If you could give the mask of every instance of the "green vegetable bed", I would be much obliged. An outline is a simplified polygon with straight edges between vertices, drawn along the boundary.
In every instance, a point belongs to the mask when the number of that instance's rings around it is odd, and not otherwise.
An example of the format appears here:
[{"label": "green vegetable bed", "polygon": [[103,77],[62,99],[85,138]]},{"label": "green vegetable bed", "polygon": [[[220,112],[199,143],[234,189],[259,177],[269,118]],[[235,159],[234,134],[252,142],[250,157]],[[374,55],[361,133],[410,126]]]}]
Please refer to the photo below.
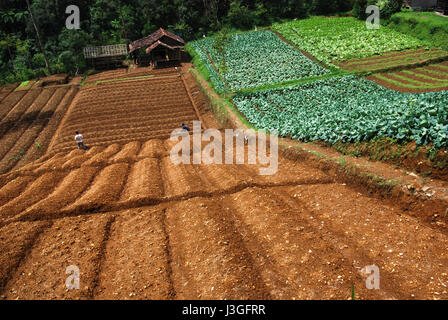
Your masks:
[{"label": "green vegetable bed", "polygon": [[258,128],[270,131],[277,131],[282,137],[290,136],[294,139],[305,141],[312,141],[319,140],[334,143],[338,141],[349,142],[368,140],[377,137],[388,137],[404,141],[415,141],[420,145],[431,143],[436,147],[448,146],[448,91],[417,94],[408,94],[390,90],[380,86],[371,81],[352,76],[336,77],[281,89],[275,89],[236,95],[233,100],[238,109],[243,113],[251,124]]},{"label": "green vegetable bed", "polygon": [[[224,90],[223,77],[231,91],[235,91],[280,83],[287,81],[319,76],[328,74],[330,71],[318,65],[294,48],[281,40],[275,34],[270,31],[259,31],[232,35],[231,40],[226,48],[226,58],[227,69],[225,73],[217,69],[220,64],[220,58],[212,48],[213,42],[213,38],[209,38],[203,39],[190,43],[206,67],[215,88],[220,92]],[[210,62],[214,61],[214,66]]]},{"label": "green vegetable bed", "polygon": [[273,24],[272,29],[280,34],[286,39],[301,49],[308,52],[321,61],[329,65],[351,59],[364,58],[392,51],[396,51],[427,46],[426,42],[383,26],[379,30],[371,29],[367,29],[365,21],[360,21],[352,17],[335,18],[319,17],[313,17],[308,19],[293,21],[282,24]]}]

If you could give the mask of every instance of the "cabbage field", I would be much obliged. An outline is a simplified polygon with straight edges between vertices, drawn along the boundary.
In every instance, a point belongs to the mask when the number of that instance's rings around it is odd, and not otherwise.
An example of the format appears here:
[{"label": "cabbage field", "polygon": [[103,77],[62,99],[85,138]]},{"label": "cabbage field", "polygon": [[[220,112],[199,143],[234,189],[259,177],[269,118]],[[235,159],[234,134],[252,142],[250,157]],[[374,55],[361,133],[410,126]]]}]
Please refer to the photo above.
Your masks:
[{"label": "cabbage field", "polygon": [[401,93],[384,88],[371,81],[351,75],[342,77],[335,77],[279,89],[270,89],[252,93],[239,94],[234,97],[233,102],[251,124],[258,128],[276,132],[285,137],[289,135],[294,139],[305,141],[312,141],[319,140],[333,143],[337,141],[350,142],[367,140],[376,137],[388,137],[397,139],[401,141],[416,141],[417,144],[422,145],[432,142],[437,147],[448,146],[448,92],[436,92],[416,94]]},{"label": "cabbage field", "polygon": [[360,21],[352,17],[337,18],[313,17],[308,19],[292,21],[282,24],[273,24],[272,29],[280,34],[290,42],[299,48],[311,54],[317,59],[329,65],[339,62],[351,59],[364,58],[387,52],[408,49],[412,49],[426,46],[426,43],[409,35],[407,35],[383,26],[379,30],[371,29],[367,29],[364,21]]},{"label": "cabbage field", "polygon": [[[224,78],[231,91],[237,91],[243,89],[252,88],[280,83],[287,81],[300,79],[324,75],[329,73],[329,71],[315,63],[300,52],[280,39],[270,31],[259,31],[232,35],[229,43],[226,47],[226,53],[225,57],[227,68],[226,72],[221,72],[218,76],[217,69],[219,65],[220,58],[212,47],[213,43],[213,38],[207,38],[192,42],[190,44],[205,65],[213,83],[218,92],[222,92],[224,87],[222,79]],[[214,62],[214,67],[211,63],[210,59]]]}]

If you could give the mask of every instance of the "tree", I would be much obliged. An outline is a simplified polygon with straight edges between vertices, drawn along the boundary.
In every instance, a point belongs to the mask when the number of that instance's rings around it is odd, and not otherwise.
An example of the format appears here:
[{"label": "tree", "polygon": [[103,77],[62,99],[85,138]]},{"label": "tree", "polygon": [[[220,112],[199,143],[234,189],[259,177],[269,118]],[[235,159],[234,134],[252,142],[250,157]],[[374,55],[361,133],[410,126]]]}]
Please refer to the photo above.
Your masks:
[{"label": "tree", "polygon": [[227,14],[226,21],[228,23],[231,25],[241,29],[249,29],[253,26],[255,18],[255,12],[250,10],[247,6],[242,5],[241,0],[235,0],[230,3],[230,7]]},{"label": "tree", "polygon": [[227,92],[227,85],[226,78],[225,76],[228,68],[227,65],[226,54],[227,52],[226,48],[231,39],[229,33],[228,27],[224,26],[221,30],[216,36],[213,43],[212,47],[213,49],[217,54],[219,58],[218,61],[218,68],[221,74],[225,84],[225,95]]},{"label": "tree", "polygon": [[0,39],[0,48],[3,49],[7,49],[13,68],[14,73],[16,73],[16,69],[14,61],[14,56],[11,50],[11,48],[16,49],[17,45],[20,40],[16,37],[8,34],[4,34]]},{"label": "tree", "polygon": [[353,9],[353,15],[359,19],[361,20],[365,20],[367,18],[366,9],[368,6],[368,0],[355,0],[354,6]]},{"label": "tree", "polygon": [[209,20],[212,24],[212,28],[220,26],[220,23],[218,17],[219,4],[218,0],[203,0],[204,5],[205,9],[205,15]]},{"label": "tree", "polygon": [[26,0],[27,5],[30,16],[37,35],[38,41],[43,55],[45,60],[46,67],[50,75],[52,73],[51,70],[50,65],[43,46],[40,35],[39,30],[33,15],[30,5],[29,0]]}]

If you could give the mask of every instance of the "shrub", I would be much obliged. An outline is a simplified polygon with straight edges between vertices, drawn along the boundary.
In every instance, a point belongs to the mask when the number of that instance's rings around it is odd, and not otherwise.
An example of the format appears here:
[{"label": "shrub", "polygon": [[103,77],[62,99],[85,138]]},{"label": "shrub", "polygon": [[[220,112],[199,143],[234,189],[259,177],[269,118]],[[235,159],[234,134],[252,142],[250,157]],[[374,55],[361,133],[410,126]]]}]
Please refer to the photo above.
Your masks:
[{"label": "shrub", "polygon": [[403,4],[403,0],[356,0],[354,5],[353,12],[354,16],[359,19],[363,20],[367,19],[366,8],[371,5],[376,5],[380,10],[380,15],[381,19],[385,20],[389,20],[392,15],[400,11]]}]

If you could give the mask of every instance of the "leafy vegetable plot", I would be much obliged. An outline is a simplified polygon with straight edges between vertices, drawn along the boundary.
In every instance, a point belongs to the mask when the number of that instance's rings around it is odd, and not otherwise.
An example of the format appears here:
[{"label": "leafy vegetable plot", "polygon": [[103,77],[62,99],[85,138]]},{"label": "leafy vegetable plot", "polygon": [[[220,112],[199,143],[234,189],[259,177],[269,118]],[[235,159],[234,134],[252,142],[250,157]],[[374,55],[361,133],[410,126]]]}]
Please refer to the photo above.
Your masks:
[{"label": "leafy vegetable plot", "polygon": [[346,76],[322,80],[281,89],[260,91],[256,93],[240,94],[234,97],[234,102],[237,107],[246,117],[251,124],[259,128],[277,132],[282,136],[290,135],[294,139],[309,141],[319,140],[333,143],[337,141],[350,142],[368,140],[374,137],[390,137],[405,141],[415,141],[420,145],[433,142],[436,147],[448,146],[448,91],[435,93],[411,94],[397,92],[381,87],[375,83],[355,76]]},{"label": "leafy vegetable plot", "polygon": [[405,49],[412,49],[425,46],[425,42],[417,39],[409,35],[403,34],[387,27],[381,26],[379,30],[373,29],[367,29],[365,22],[351,17],[337,18],[313,17],[308,19],[293,21],[282,24],[274,24],[272,29],[280,34],[299,48],[310,53],[317,59],[330,65],[334,63],[357,58],[363,58],[391,51],[397,51]]},{"label": "leafy vegetable plot", "polygon": [[[232,91],[257,87],[310,77],[320,76],[330,72],[323,68],[280,39],[273,33],[269,31],[254,32],[232,35],[232,39],[226,48],[226,54],[225,56],[227,68],[226,72],[220,72],[221,77],[225,78],[225,81]],[[209,65],[207,69],[216,88],[223,88],[222,80],[214,69],[218,67],[220,59],[212,47],[213,43],[213,38],[207,38],[190,43],[204,62]],[[215,67],[211,64],[210,59],[214,62]]]}]

